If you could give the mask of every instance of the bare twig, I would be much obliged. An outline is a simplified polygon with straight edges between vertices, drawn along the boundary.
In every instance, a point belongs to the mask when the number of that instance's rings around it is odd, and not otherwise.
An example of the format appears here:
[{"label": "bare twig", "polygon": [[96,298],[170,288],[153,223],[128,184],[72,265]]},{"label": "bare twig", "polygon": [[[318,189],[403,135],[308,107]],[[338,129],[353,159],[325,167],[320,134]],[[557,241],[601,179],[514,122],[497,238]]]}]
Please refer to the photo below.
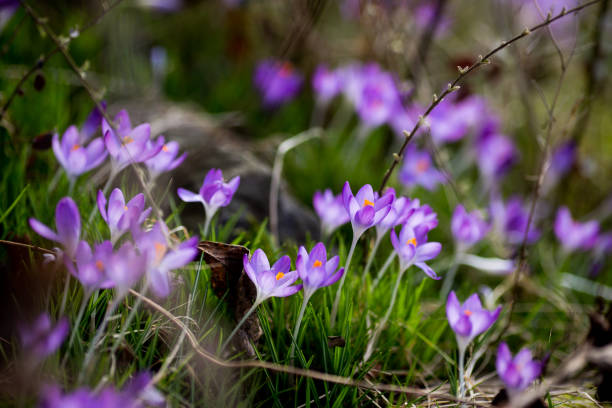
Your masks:
[{"label": "bare twig", "polygon": [[459,89],[458,84],[468,75],[479,67],[490,63],[490,58],[497,53],[515,42],[529,35],[530,33],[548,26],[553,22],[566,16],[598,3],[603,0],[592,0],[569,10],[564,9],[557,15],[546,20],[532,27],[525,30],[511,39],[503,42],[498,46],[483,56],[479,56],[478,60],[470,66],[466,68],[458,67],[460,73],[447,87],[439,96],[435,94],[432,102],[410,132],[405,132],[405,139],[399,151],[393,154],[393,161],[385,173],[380,187],[378,192],[381,194],[395,168],[401,160],[403,154],[409,142],[420,128],[427,117],[447,95]]}]

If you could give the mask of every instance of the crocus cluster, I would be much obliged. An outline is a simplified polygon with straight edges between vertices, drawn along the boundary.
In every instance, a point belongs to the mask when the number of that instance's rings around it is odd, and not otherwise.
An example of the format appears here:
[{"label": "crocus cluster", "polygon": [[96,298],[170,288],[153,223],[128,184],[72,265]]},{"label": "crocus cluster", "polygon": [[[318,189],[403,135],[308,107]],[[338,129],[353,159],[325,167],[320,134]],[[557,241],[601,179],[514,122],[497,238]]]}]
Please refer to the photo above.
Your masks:
[{"label": "crocus cluster", "polygon": [[[146,123],[133,127],[128,114],[125,110],[120,111],[115,118],[111,126],[99,110],[94,109],[88,117],[80,130],[75,126],[70,126],[64,133],[61,139],[57,133],[53,136],[52,145],[54,153],[58,161],[65,171],[73,185],[77,177],[101,165],[110,154],[111,166],[110,183],[118,173],[130,164],[144,163],[149,171],[151,182],[162,173],[172,170],[182,163],[185,158],[185,154],[178,156],[179,145],[175,142],[166,143],[164,136],[152,140],[150,125]],[[101,129],[102,137],[94,137]]]}]

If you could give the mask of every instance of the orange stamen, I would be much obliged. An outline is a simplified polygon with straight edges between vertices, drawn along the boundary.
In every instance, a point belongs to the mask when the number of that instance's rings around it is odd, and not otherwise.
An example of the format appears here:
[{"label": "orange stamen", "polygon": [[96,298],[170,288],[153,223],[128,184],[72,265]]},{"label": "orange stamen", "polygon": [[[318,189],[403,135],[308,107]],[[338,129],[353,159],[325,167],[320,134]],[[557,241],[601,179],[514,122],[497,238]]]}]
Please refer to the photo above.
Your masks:
[{"label": "orange stamen", "polygon": [[277,281],[284,277],[285,274],[281,272],[278,272],[276,276],[276,279]]},{"label": "orange stamen", "polygon": [[374,206],[374,203],[366,199],[365,198],[363,206],[365,207],[366,206]]},{"label": "orange stamen", "polygon": [[123,144],[126,145],[131,143],[134,142],[134,139],[128,136],[123,139]]},{"label": "orange stamen", "polygon": [[320,260],[316,260],[313,265],[313,267],[318,267],[322,266],[322,262]]},{"label": "orange stamen", "polygon": [[80,149],[80,145],[78,144],[76,144],[72,146],[71,151],[78,151],[76,150]]},{"label": "orange stamen", "polygon": [[416,247],[417,246],[417,242],[415,238],[414,237],[410,239],[409,239],[406,244],[409,245],[411,244]]},{"label": "orange stamen", "polygon": [[155,254],[156,259],[158,262],[163,258],[165,254],[167,249],[166,245],[163,244],[159,242],[155,242],[154,244]]},{"label": "orange stamen", "polygon": [[95,263],[96,268],[101,271],[104,269],[104,265],[102,261],[98,260]]},{"label": "orange stamen", "polygon": [[417,162],[416,168],[419,173],[423,173],[424,172],[428,169],[430,164],[429,163],[427,159],[423,158]]},{"label": "orange stamen", "polygon": [[128,211],[126,210],[128,210],[128,206],[126,205],[124,205],[124,210]]},{"label": "orange stamen", "polygon": [[168,149],[167,145],[164,144],[162,148],[162,149],[164,152],[168,152],[169,151],[169,147]]},{"label": "orange stamen", "polygon": [[472,311],[468,310],[466,310],[465,309],[464,314],[469,317],[470,316],[472,315]]}]

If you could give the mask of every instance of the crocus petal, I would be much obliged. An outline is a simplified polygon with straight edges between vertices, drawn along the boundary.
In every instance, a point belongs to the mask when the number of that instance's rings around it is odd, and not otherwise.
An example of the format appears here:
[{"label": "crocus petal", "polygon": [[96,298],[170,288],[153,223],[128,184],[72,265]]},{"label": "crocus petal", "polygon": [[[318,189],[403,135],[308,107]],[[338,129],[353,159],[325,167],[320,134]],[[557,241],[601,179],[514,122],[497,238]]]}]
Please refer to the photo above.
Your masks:
[{"label": "crocus petal", "polygon": [[258,275],[266,271],[270,270],[269,262],[263,250],[257,249],[253,254],[251,258],[250,262],[257,274]]},{"label": "crocus petal", "polygon": [[364,203],[366,199],[374,204],[375,201],[373,189],[371,185],[367,184],[363,186],[362,186],[355,196],[356,199],[360,206],[364,206]]},{"label": "crocus petal", "polygon": [[117,158],[121,150],[121,145],[117,139],[113,131],[110,129],[104,133],[104,143],[110,155],[115,159]]},{"label": "crocus petal", "polygon": [[479,294],[475,293],[468,297],[463,305],[463,309],[465,310],[466,309],[471,311],[478,310],[482,309],[482,305],[478,295]]},{"label": "crocus petal", "polygon": [[296,285],[290,286],[276,290],[274,293],[275,298],[276,297],[287,297],[292,295],[298,292],[302,289],[303,285],[299,284],[301,285]]},{"label": "crocus petal", "polygon": [[285,255],[284,255],[275,262],[271,269],[272,271],[277,273],[279,272],[286,273],[290,270],[291,266],[291,260],[289,256]]},{"label": "crocus petal", "polygon": [[433,270],[433,269],[423,262],[415,262],[415,266],[419,268],[432,279],[437,280],[441,279]]},{"label": "crocus petal", "polygon": [[227,187],[231,190],[232,195],[237,191],[240,181],[240,176],[238,176],[234,178],[227,183]]},{"label": "crocus petal", "polygon": [[63,168],[68,168],[67,159],[60,145],[59,134],[55,133],[52,138],[52,148],[55,155],[57,159]]},{"label": "crocus petal", "polygon": [[373,206],[367,206],[359,210],[355,215],[355,221],[362,226],[370,226],[374,220],[375,214],[375,210],[371,207]]},{"label": "crocus petal", "polygon": [[340,268],[336,273],[332,275],[326,280],[322,286],[323,287],[329,286],[333,284],[339,280],[342,276],[343,275],[345,270],[344,268]]},{"label": "crocus petal", "polygon": [[446,308],[446,314],[449,322],[452,327],[459,318],[461,310],[461,306],[459,301],[454,291],[451,291],[447,297]]},{"label": "crocus petal", "polygon": [[520,388],[521,381],[521,377],[520,373],[517,368],[514,364],[509,364],[502,376],[503,380],[509,388],[513,388],[515,389]]},{"label": "crocus petal", "polygon": [[501,378],[507,369],[508,365],[512,362],[512,356],[508,346],[505,342],[501,342],[499,346],[496,359],[496,369],[498,374]]},{"label": "crocus petal", "polygon": [[323,243],[319,242],[314,246],[309,255],[309,259],[307,265],[306,265],[308,269],[312,269],[315,262],[319,262],[321,269],[325,263],[326,264],[327,260],[327,256],[325,247]]},{"label": "crocus petal", "polygon": [[429,242],[424,244],[417,247],[416,257],[419,262],[429,260],[435,258],[440,252],[442,247],[440,243],[436,242]]},{"label": "crocus petal", "polygon": [[255,272],[253,268],[249,262],[248,255],[244,253],[243,260],[243,267],[245,272],[250,279],[253,283],[253,284],[257,285],[257,277]]},{"label": "crocus petal", "polygon": [[41,236],[48,239],[57,242],[61,241],[57,234],[48,227],[37,220],[33,218],[29,218],[29,223],[32,229]]},{"label": "crocus petal", "polygon": [[346,181],[343,187],[342,195],[345,208],[350,212],[349,207],[350,209],[350,198],[354,198],[348,181]]},{"label": "crocus petal", "polygon": [[185,202],[203,202],[203,198],[198,194],[192,192],[188,190],[182,188],[178,188],[177,193],[180,198]]},{"label": "crocus petal", "polygon": [[160,268],[154,268],[149,271],[148,275],[149,283],[154,294],[160,297],[167,297],[170,292],[170,285],[168,273]]},{"label": "crocus petal", "polygon": [[87,163],[85,171],[88,171],[99,166],[107,157],[108,153],[101,138],[96,138],[87,146],[86,151],[87,159]]},{"label": "crocus petal", "polygon": [[57,233],[70,256],[73,256],[79,241],[81,225],[80,224],[80,217],[78,209],[76,205],[72,199],[68,197],[63,197],[58,203],[56,210],[56,223]]},{"label": "crocus petal", "polygon": [[459,335],[463,337],[467,337],[471,335],[473,330],[472,328],[472,324],[469,318],[465,315],[461,315],[452,327],[455,332]]}]

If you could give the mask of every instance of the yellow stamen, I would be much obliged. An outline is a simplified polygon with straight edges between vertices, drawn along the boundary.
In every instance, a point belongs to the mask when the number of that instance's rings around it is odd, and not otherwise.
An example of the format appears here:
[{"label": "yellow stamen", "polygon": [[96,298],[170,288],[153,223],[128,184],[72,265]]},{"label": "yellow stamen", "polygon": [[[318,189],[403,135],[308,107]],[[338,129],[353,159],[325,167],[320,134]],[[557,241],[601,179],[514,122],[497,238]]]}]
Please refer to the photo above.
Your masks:
[{"label": "yellow stamen", "polygon": [[320,260],[316,260],[313,265],[313,267],[318,267],[322,266],[322,262]]},{"label": "yellow stamen", "polygon": [[128,210],[128,206],[126,205],[124,205],[124,210],[128,211],[126,210]]},{"label": "yellow stamen", "polygon": [[409,239],[406,244],[409,245],[411,244],[416,247],[417,246],[417,242],[415,238],[414,237],[410,239]]},{"label": "yellow stamen", "polygon": [[80,145],[78,144],[76,144],[72,146],[71,151],[76,151],[80,149]]},{"label": "yellow stamen", "polygon": [[134,139],[128,136],[123,139],[123,144],[126,145],[131,143],[134,142]]},{"label": "yellow stamen", "polygon": [[365,207],[366,206],[374,206],[374,203],[366,199],[365,198],[363,206]]},{"label": "yellow stamen", "polygon": [[161,261],[165,254],[167,249],[166,245],[163,244],[159,242],[155,242],[154,244],[155,254],[155,258],[157,262]]},{"label": "yellow stamen", "polygon": [[98,260],[95,263],[96,268],[101,271],[104,269],[104,265],[102,261]]},{"label": "yellow stamen", "polygon": [[164,144],[162,148],[162,149],[164,152],[168,152],[169,151],[169,147],[168,149],[167,145]]},{"label": "yellow stamen", "polygon": [[472,311],[468,310],[466,310],[465,309],[464,314],[469,317],[470,316],[472,315]]},{"label": "yellow stamen", "polygon": [[285,274],[281,272],[278,272],[276,276],[276,279],[277,281],[284,277]]}]

